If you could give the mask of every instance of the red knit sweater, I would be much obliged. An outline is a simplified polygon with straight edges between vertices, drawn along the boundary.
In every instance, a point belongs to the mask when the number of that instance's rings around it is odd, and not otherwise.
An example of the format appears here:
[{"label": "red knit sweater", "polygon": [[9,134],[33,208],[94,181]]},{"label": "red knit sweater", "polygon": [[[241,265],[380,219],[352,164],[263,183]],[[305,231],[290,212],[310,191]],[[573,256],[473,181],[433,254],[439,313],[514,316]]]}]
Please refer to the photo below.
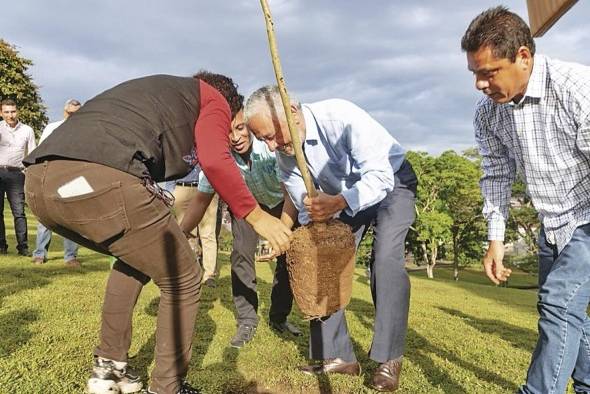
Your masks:
[{"label": "red knit sweater", "polygon": [[243,218],[254,209],[257,203],[244,181],[233,157],[230,152],[229,135],[231,124],[231,113],[228,103],[218,91],[203,81],[199,81],[201,102],[200,113],[195,126],[195,142],[198,161],[207,178],[222,200],[226,202],[234,215],[239,218]]}]

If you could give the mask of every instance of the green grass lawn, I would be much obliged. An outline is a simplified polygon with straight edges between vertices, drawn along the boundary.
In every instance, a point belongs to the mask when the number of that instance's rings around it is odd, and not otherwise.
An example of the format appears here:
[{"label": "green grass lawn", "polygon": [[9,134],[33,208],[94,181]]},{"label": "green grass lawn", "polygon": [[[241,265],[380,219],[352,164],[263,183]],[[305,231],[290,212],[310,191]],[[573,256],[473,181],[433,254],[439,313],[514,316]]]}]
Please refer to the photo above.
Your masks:
[{"label": "green grass lawn", "polygon": [[[422,272],[411,273],[412,297],[406,354],[403,369],[401,393],[513,393],[523,380],[536,337],[536,291],[493,287],[480,272],[462,270],[460,282],[453,282],[448,268],[435,271],[436,280],[426,279]],[[69,269],[63,265],[61,237],[55,237],[48,263],[42,266],[34,266],[29,259],[14,255],[14,235],[9,235],[11,254],[0,257],[0,393],[83,393],[89,374],[93,348],[97,341],[101,303],[109,269],[109,258],[81,249],[82,269]],[[302,375],[296,367],[306,362],[308,327],[296,310],[291,318],[306,334],[300,338],[277,335],[267,327],[267,318],[272,278],[272,265],[259,262],[258,269],[261,320],[255,340],[239,351],[228,346],[235,329],[230,287],[228,254],[221,253],[221,281],[217,288],[204,288],[195,331],[193,354],[188,379],[205,393],[353,393],[372,392],[365,387],[375,366],[366,356],[372,338],[373,310],[368,282],[362,269],[356,271],[352,302],[348,308],[347,317],[356,352],[364,371],[362,377],[332,376],[319,379]],[[152,366],[158,290],[151,282],[145,288],[136,307],[133,344],[130,351],[131,363],[145,378]],[[516,274],[513,283],[534,284],[534,277]],[[34,246],[34,222],[30,220],[30,247]],[[11,215],[6,211],[7,226],[11,232]]]}]

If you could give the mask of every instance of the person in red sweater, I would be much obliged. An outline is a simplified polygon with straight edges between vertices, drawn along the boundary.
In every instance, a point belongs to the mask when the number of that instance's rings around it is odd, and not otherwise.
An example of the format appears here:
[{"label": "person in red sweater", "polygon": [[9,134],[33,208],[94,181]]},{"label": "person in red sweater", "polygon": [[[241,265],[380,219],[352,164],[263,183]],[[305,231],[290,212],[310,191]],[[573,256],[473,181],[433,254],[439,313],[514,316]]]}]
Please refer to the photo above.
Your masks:
[{"label": "person in red sweater", "polygon": [[191,354],[191,347],[203,273],[183,232],[169,210],[174,198],[157,186],[157,182],[182,178],[198,163],[220,196],[237,216],[243,218],[281,254],[288,248],[290,232],[279,220],[262,211],[245,184],[231,155],[228,137],[230,122],[242,105],[243,99],[230,77],[201,71],[193,77],[154,75],[124,82],[90,99],[23,161],[26,167],[25,193],[29,207],[46,227],[84,246],[117,258],[108,280],[103,307],[100,341],[95,351],[93,372],[88,384],[88,392],[96,394],[140,391],[142,380],[127,366],[127,354],[131,341],[131,324],[133,309],[142,287],[151,277],[161,292],[156,331],[155,364],[148,393],[169,394],[189,394],[198,392],[185,381]]}]

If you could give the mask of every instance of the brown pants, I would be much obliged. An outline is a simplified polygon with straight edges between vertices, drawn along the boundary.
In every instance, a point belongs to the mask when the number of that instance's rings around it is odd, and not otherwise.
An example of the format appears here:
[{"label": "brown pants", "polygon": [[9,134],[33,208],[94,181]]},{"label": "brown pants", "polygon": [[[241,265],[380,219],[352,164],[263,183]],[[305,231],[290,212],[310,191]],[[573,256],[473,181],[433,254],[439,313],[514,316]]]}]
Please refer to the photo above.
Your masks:
[{"label": "brown pants", "polygon": [[[155,367],[152,373],[151,389],[159,393],[177,393],[186,374],[191,354],[194,325],[200,294],[202,272],[187,241],[167,206],[144,186],[139,178],[118,170],[98,164],[78,161],[54,160],[31,166],[26,171],[25,192],[28,205],[46,227],[86,247],[118,258],[108,280],[103,308],[100,343],[95,351],[96,355],[118,361],[126,361],[131,339],[133,308],[143,285],[152,277],[161,294],[157,320],[155,358]],[[59,187],[78,177],[84,177],[94,191],[79,196],[62,198],[57,191]]]}]

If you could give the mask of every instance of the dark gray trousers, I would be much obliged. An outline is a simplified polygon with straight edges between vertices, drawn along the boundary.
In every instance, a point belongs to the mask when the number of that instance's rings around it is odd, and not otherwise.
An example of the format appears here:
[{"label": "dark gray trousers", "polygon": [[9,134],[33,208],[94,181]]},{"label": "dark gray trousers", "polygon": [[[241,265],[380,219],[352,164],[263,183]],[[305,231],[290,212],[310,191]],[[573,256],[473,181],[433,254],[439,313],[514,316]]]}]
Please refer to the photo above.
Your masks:
[{"label": "dark gray trousers", "polygon": [[[238,324],[258,325],[258,298],[256,288],[255,254],[259,236],[245,220],[235,218],[232,214],[233,249],[231,255],[231,274],[232,292]],[[277,258],[271,296],[269,320],[280,323],[284,322],[291,311],[293,300],[286,264],[286,255],[284,254]],[[283,203],[271,209],[261,205],[263,209],[275,217],[280,218]]]},{"label": "dark gray trousers", "polygon": [[[403,356],[407,328],[410,290],[409,278],[405,269],[404,247],[406,234],[415,217],[415,197],[417,181],[409,162],[405,162],[395,176],[395,188],[381,202],[360,212],[353,217],[343,214],[339,219],[352,226],[356,237],[357,248],[368,226],[374,224],[374,237],[372,255],[370,264],[371,272],[371,289],[375,310],[374,334],[369,356],[372,360],[382,363]],[[343,309],[331,315],[310,321],[310,358],[318,360],[338,358],[351,362],[356,360]]]}]

